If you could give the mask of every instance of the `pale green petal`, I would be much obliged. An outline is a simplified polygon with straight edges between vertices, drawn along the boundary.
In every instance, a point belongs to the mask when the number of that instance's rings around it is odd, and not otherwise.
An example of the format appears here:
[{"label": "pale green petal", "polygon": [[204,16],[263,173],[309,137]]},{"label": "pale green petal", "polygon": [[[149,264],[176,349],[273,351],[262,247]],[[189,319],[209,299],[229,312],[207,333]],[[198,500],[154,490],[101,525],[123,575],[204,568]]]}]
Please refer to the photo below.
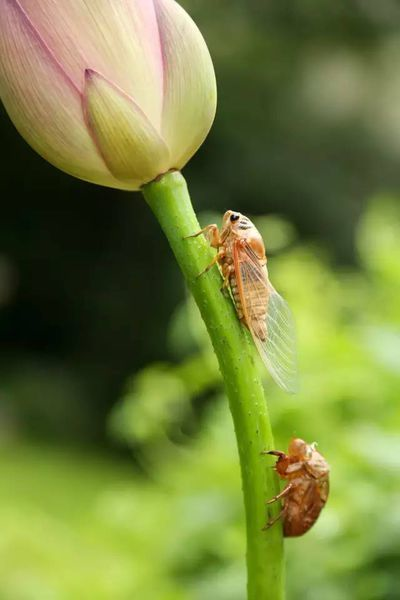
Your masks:
[{"label": "pale green petal", "polygon": [[88,70],[86,74],[86,84],[84,102],[88,122],[99,149],[108,167],[115,177],[128,182],[138,181],[142,184],[150,181],[160,174],[168,170],[169,166],[169,152],[165,143],[143,112],[133,100],[96,72]]},{"label": "pale green petal", "polygon": [[90,68],[102,74],[135,99],[138,104],[146,109],[146,113],[156,127],[160,126],[163,88],[162,57],[156,16],[152,0],[18,0],[31,19],[35,27],[59,61],[70,78],[82,92],[85,83],[84,78],[85,69]]},{"label": "pale green petal", "polygon": [[181,168],[197,150],[204,140],[213,122],[216,108],[216,84],[214,71],[210,55],[202,35],[190,17],[174,0],[154,0],[157,14],[164,59],[164,100],[162,133],[171,151],[172,167]]},{"label": "pale green petal", "polygon": [[0,95],[7,111],[20,133],[35,150],[55,166],[77,177],[112,187],[125,187],[117,182],[108,170],[97,150],[84,122],[81,104],[81,96],[42,41],[15,0],[2,0],[0,15]]}]

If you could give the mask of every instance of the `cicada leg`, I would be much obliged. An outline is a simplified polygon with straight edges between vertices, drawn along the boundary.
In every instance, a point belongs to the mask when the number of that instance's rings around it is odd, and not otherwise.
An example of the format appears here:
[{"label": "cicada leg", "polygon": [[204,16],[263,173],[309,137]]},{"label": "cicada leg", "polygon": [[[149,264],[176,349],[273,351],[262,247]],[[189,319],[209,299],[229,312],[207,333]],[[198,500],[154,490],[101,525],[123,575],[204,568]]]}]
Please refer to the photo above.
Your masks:
[{"label": "cicada leg", "polygon": [[283,452],[281,451],[271,450],[269,451],[261,451],[260,454],[263,455],[271,455],[276,456],[283,459],[287,457],[287,455]]},{"label": "cicada leg", "polygon": [[266,504],[272,504],[277,501],[283,498],[289,493],[293,486],[292,482],[291,484],[290,482],[281,492],[270,499],[271,500],[266,501]]},{"label": "cicada leg", "polygon": [[272,519],[269,520],[262,529],[262,531],[266,531],[267,530],[271,527],[279,520],[284,517],[285,513],[285,508],[283,508],[277,516]]},{"label": "cicada leg", "polygon": [[225,255],[225,249],[221,247],[215,256],[212,260],[197,276],[198,277],[199,277],[209,271],[214,265],[222,260]]},{"label": "cicada leg", "polygon": [[210,263],[199,273],[197,277],[199,277],[210,270],[215,264],[219,262],[224,258],[225,254],[225,250],[222,244],[220,233],[218,228],[216,224],[212,224],[205,227],[199,231],[191,235],[188,236],[184,239],[193,238],[203,234],[206,236],[209,242],[211,247],[218,249],[218,251],[216,255]]},{"label": "cicada leg", "polygon": [[210,224],[199,231],[191,235],[188,236],[184,239],[192,238],[196,237],[202,234],[204,234],[210,243],[211,247],[218,249],[222,244],[220,233],[217,224]]}]

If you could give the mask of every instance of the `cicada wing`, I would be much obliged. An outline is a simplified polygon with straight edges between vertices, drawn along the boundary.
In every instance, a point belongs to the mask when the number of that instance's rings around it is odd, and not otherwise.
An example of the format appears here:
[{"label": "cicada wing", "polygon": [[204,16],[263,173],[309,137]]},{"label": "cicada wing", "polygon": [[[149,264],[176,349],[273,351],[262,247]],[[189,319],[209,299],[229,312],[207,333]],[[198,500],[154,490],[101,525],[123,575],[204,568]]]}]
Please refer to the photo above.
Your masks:
[{"label": "cicada wing", "polygon": [[256,343],[260,353],[274,378],[281,387],[290,393],[296,393],[298,389],[298,374],[296,340],[296,334],[293,316],[288,304],[269,283],[269,291],[267,312],[266,319],[267,337],[262,343],[259,339]]},{"label": "cicada wing", "polygon": [[[295,393],[298,388],[298,376],[295,327],[291,311],[287,303],[274,288],[269,281],[266,267],[261,265],[256,255],[249,245],[241,245],[237,250],[235,269],[239,274],[238,286],[246,322],[251,333],[261,358],[275,381],[279,386],[289,393]],[[260,307],[264,307],[262,327],[260,323],[261,312]]]}]

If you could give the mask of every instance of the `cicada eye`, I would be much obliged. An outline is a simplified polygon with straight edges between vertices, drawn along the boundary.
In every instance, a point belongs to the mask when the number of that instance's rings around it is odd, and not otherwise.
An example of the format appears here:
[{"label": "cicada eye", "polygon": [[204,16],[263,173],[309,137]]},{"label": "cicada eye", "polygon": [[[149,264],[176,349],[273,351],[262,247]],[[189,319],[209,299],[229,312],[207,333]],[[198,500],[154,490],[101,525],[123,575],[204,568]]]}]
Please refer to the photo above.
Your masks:
[{"label": "cicada eye", "polygon": [[233,222],[237,221],[240,217],[240,215],[235,213],[233,213],[230,217],[230,221]]}]

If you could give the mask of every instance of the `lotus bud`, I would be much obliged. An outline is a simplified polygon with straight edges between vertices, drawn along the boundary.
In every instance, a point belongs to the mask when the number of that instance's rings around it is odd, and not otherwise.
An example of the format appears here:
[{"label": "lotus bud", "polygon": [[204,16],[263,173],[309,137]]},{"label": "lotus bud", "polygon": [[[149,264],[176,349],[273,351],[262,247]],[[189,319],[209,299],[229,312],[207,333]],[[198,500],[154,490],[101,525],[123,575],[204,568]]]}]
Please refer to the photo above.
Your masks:
[{"label": "lotus bud", "polygon": [[0,96],[10,117],[20,133],[36,151],[55,166],[81,179],[116,188],[134,190],[170,169],[181,169],[204,141],[213,121],[216,105],[216,84],[211,58],[201,33],[186,12],[173,0],[0,0]]}]

